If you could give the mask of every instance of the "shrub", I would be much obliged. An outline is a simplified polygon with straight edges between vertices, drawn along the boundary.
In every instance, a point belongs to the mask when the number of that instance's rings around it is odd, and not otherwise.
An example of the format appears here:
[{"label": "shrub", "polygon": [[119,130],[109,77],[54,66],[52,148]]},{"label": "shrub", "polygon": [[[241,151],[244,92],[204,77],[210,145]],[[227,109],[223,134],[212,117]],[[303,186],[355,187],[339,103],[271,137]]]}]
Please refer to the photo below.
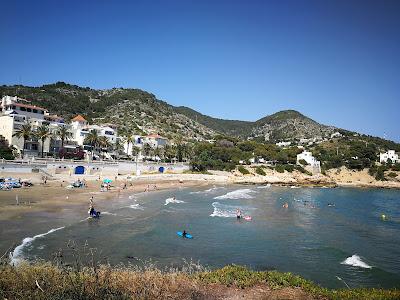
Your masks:
[{"label": "shrub", "polygon": [[300,159],[302,160],[299,160],[299,163],[304,166],[308,165],[307,161],[304,160],[304,159]]},{"label": "shrub", "polygon": [[256,173],[262,176],[265,176],[266,174],[263,168],[259,166],[256,168]]},{"label": "shrub", "polygon": [[300,172],[310,176],[313,174],[303,168],[302,166],[298,165],[297,165],[293,167]]},{"label": "shrub", "polygon": [[276,165],[275,170],[280,173],[284,173],[285,169],[283,165]]},{"label": "shrub", "polygon": [[400,171],[400,163],[397,163],[395,164],[390,168],[394,171]]},{"label": "shrub", "polygon": [[384,181],[386,180],[384,174],[385,168],[387,167],[381,166],[377,169],[377,171],[375,175],[375,179],[379,181]]},{"label": "shrub", "polygon": [[242,166],[239,166],[238,168],[239,172],[243,174],[244,175],[250,174],[250,173],[247,169]]},{"label": "shrub", "polygon": [[391,172],[388,174],[386,175],[392,178],[398,177],[397,176],[397,174],[393,172]]}]

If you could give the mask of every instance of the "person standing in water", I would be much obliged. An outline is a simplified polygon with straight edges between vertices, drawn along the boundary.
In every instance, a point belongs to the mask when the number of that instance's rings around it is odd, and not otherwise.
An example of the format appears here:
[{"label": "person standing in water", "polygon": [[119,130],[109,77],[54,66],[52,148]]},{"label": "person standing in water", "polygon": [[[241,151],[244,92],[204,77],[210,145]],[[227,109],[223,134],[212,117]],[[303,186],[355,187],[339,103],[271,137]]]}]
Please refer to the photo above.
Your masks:
[{"label": "person standing in water", "polygon": [[242,215],[241,210],[238,208],[237,207],[236,213],[237,219],[241,219]]}]

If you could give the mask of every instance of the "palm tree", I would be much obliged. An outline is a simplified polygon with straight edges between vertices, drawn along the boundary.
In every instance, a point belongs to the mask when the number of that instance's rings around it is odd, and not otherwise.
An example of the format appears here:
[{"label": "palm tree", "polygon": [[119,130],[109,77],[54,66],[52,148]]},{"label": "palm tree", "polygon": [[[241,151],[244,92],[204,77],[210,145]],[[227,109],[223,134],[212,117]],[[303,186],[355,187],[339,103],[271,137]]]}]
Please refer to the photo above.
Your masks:
[{"label": "palm tree", "polygon": [[[131,134],[129,134],[125,136],[124,139],[127,144],[127,153],[129,157],[129,148],[130,144],[133,144],[135,140],[135,137]],[[132,154],[133,156],[133,153]]]},{"label": "palm tree", "polygon": [[117,155],[117,159],[119,159],[119,155],[122,150],[124,150],[123,143],[122,144],[121,139],[117,138],[115,143],[113,147],[114,152],[115,151]]},{"label": "palm tree", "polygon": [[26,145],[26,140],[30,139],[33,135],[33,131],[31,125],[29,124],[23,124],[20,129],[19,129],[12,135],[18,138],[22,138],[23,140],[23,148],[21,152],[22,152],[22,157],[24,156],[24,152]]},{"label": "palm tree", "polygon": [[84,143],[90,145],[92,148],[92,155],[94,151],[95,151],[99,144],[99,137],[97,131],[94,129],[92,129],[87,135],[85,138]]},{"label": "palm tree", "polygon": [[[106,136],[100,136],[98,139],[98,146],[100,147],[101,151],[102,152],[104,153],[104,149],[107,150],[112,146],[112,145],[109,140]],[[104,159],[104,154],[103,156]]]},{"label": "palm tree", "polygon": [[152,152],[153,148],[150,144],[146,143],[145,145],[144,143],[143,149],[145,156],[150,156]]},{"label": "palm tree", "polygon": [[41,141],[41,156],[43,159],[44,155],[44,144],[47,138],[50,138],[52,134],[50,130],[48,125],[41,124],[36,130],[35,135],[38,139],[42,140]]},{"label": "palm tree", "polygon": [[64,148],[64,142],[69,139],[72,138],[73,134],[69,131],[68,130],[67,126],[62,126],[56,131],[55,135],[59,138],[60,138],[61,142],[61,149]]}]

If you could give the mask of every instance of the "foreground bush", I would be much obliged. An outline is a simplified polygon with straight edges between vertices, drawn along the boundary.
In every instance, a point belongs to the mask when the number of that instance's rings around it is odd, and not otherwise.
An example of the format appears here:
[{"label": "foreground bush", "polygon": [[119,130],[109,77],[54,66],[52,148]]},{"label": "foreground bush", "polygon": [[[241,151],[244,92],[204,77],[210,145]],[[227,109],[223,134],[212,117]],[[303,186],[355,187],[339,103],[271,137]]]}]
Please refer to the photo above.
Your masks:
[{"label": "foreground bush", "polygon": [[131,299],[213,299],[219,296],[218,291],[218,285],[227,286],[244,289],[262,285],[266,292],[283,288],[289,288],[300,289],[307,293],[311,299],[400,299],[400,291],[396,290],[368,289],[354,289],[332,290],[322,288],[309,281],[290,273],[282,273],[275,271],[252,271],[244,267],[232,265],[213,271],[199,271],[193,272],[196,268],[189,268],[178,271],[173,269],[165,272],[153,267],[146,268],[128,267],[92,266],[79,269],[74,267],[56,266],[49,263],[36,263],[32,264],[23,264],[17,267],[6,264],[0,265],[0,299]]}]

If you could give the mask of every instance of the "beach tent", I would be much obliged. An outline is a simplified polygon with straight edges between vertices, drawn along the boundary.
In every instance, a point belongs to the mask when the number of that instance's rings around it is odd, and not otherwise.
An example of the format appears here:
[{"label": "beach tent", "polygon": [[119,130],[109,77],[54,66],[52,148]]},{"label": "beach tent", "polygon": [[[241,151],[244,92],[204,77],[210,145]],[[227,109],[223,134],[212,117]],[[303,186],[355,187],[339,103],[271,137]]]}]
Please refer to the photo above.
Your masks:
[{"label": "beach tent", "polygon": [[110,183],[113,181],[109,179],[105,179],[104,178],[103,183]]},{"label": "beach tent", "polygon": [[162,173],[164,172],[164,167],[162,166],[160,167],[159,168],[159,172]]}]

